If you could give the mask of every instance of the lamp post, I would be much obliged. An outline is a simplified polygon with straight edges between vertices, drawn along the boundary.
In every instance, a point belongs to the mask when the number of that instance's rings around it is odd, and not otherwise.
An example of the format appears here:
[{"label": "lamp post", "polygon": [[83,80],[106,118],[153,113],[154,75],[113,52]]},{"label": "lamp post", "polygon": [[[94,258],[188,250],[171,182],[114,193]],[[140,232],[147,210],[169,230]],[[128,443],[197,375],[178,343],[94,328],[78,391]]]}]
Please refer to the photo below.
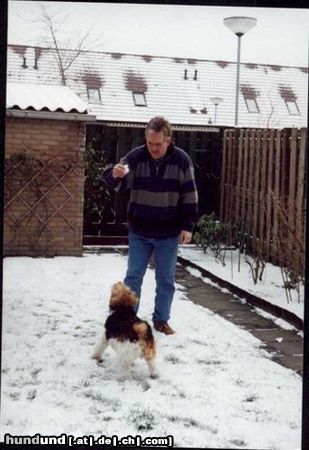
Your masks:
[{"label": "lamp post", "polygon": [[236,35],[238,39],[237,60],[237,67],[236,86],[236,90],[235,113],[235,126],[239,125],[238,124],[238,115],[239,93],[240,67],[241,37],[257,24],[257,19],[250,17],[228,17],[224,19],[224,24]]},{"label": "lamp post", "polygon": [[215,113],[214,120],[214,124],[216,124],[217,113],[217,109],[218,105],[224,100],[220,97],[214,97],[210,98],[210,99],[215,106]]}]

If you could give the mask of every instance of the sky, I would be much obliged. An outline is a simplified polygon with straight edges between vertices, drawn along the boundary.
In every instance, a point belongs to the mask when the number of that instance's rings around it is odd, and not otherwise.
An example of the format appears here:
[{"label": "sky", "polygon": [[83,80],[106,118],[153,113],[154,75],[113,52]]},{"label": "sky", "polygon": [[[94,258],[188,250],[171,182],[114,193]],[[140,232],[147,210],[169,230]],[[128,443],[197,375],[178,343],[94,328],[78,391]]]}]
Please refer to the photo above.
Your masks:
[{"label": "sky", "polygon": [[[103,362],[98,365],[90,357],[101,335],[108,312],[108,302],[111,284],[123,278],[127,264],[127,257],[118,253],[92,254],[86,253],[81,257],[30,258],[26,257],[6,257],[4,263],[3,338],[1,395],[1,442],[5,433],[22,436],[47,435],[100,436],[127,436],[156,437],[174,436],[174,447],[199,448],[296,450],[301,448],[302,379],[300,375],[276,363],[261,341],[245,330],[224,319],[210,310],[194,303],[188,298],[185,285],[178,281],[172,308],[171,325],[177,331],[174,336],[166,336],[154,330],[157,347],[157,367],[160,378],[150,379],[145,361],[137,360],[133,367],[132,377],[118,382],[119,370],[112,348],[103,353]],[[148,268],[144,280],[139,316],[151,323],[155,290],[155,270]],[[278,341],[283,339],[279,328],[275,335]],[[243,270],[249,271],[245,262]]]},{"label": "sky", "polygon": [[44,4],[51,15],[55,14],[59,21],[65,18],[60,28],[59,40],[65,45],[70,38],[81,36],[91,31],[87,42],[89,50],[152,55],[235,61],[237,53],[237,37],[223,24],[223,18],[231,16],[248,16],[257,18],[257,25],[242,37],[241,61],[259,63],[308,67],[308,47],[309,9],[208,6],[126,4],[106,3],[96,3],[9,1],[8,24],[8,44],[40,45],[44,34],[39,22],[33,20],[40,15],[40,4]]}]

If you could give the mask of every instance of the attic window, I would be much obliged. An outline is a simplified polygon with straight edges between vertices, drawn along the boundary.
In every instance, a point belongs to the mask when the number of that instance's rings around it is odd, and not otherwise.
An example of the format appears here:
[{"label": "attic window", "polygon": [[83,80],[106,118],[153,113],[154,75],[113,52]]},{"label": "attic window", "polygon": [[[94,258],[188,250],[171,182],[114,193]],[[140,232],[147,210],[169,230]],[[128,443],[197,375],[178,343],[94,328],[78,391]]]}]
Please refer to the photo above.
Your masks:
[{"label": "attic window", "polygon": [[[187,80],[189,79],[188,73],[188,69],[184,69],[184,79]],[[192,79],[196,81],[197,80],[197,76],[198,72],[197,70],[194,70],[194,75],[192,75]]]},{"label": "attic window", "polygon": [[101,97],[99,88],[89,87],[87,87],[87,91],[88,99],[89,103],[101,103]]},{"label": "attic window", "polygon": [[287,100],[285,102],[290,116],[291,115],[300,115],[300,112],[297,104],[295,100]]},{"label": "attic window", "polygon": [[136,106],[147,106],[145,94],[144,92],[132,92],[133,96],[134,104]]},{"label": "attic window", "polygon": [[247,107],[247,111],[250,113],[258,113],[260,112],[259,109],[256,99],[257,98],[251,98],[244,96],[244,99]]},{"label": "attic window", "polygon": [[287,85],[279,85],[279,92],[287,107],[289,115],[300,115],[300,112],[296,100],[297,102],[297,97],[291,86]]}]

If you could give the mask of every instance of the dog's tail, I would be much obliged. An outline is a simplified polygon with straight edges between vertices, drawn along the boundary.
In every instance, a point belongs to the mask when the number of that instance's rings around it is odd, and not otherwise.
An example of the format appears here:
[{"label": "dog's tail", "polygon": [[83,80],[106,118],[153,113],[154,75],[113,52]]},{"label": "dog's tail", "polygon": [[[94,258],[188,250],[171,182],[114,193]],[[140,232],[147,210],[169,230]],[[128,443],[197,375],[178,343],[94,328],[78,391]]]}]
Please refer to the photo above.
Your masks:
[{"label": "dog's tail", "polygon": [[116,310],[125,307],[134,307],[138,301],[137,297],[134,292],[129,289],[124,283],[120,282],[116,283],[112,286],[110,301],[109,305],[111,310]]},{"label": "dog's tail", "polygon": [[144,356],[146,360],[151,360],[155,357],[156,353],[156,348],[155,343],[150,325],[143,321],[142,322],[136,323],[132,326],[134,330],[137,334],[142,347],[143,356]]}]

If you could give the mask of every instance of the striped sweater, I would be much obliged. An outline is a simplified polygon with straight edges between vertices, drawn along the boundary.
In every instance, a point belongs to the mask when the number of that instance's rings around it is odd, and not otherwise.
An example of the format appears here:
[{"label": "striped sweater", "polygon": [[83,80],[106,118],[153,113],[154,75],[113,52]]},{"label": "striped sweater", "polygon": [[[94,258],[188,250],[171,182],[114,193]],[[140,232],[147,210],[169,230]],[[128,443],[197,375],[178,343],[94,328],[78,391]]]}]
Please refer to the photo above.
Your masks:
[{"label": "striped sweater", "polygon": [[128,164],[130,169],[127,175],[121,179],[115,179],[112,175],[112,166],[108,166],[104,171],[102,178],[107,185],[117,191],[124,189],[130,189],[130,196],[127,209],[128,217],[128,228],[136,234],[152,238],[168,237],[179,234],[181,230],[192,232],[197,216],[197,192],[192,161],[186,152],[171,143],[164,157],[158,161],[154,160],[150,155],[146,145],[140,146],[132,150],[120,161],[124,164]]}]

